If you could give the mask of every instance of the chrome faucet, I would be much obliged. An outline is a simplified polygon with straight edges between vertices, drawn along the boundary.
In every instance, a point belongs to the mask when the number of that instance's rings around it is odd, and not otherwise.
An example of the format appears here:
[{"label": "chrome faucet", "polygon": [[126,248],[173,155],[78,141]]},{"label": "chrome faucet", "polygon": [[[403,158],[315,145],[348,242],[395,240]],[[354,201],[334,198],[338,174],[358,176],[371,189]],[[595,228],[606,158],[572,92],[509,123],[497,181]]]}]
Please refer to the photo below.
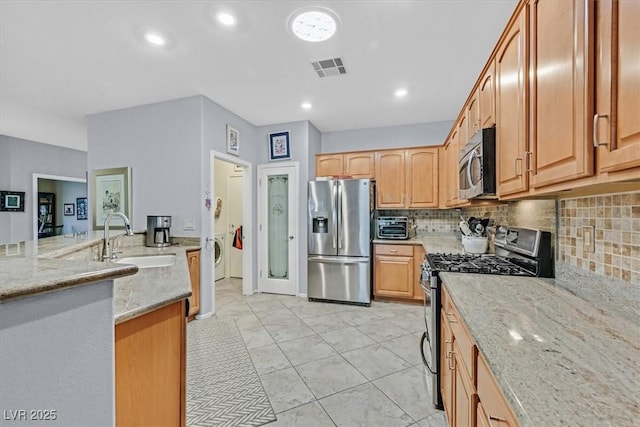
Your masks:
[{"label": "chrome faucet", "polygon": [[116,216],[121,218],[124,222],[125,230],[127,236],[133,236],[133,233],[130,224],[129,220],[125,214],[121,212],[115,212],[110,214],[105,218],[104,227],[104,232],[102,252],[101,256],[102,262],[113,257],[114,253],[110,250],[109,237],[109,229],[111,217],[112,218]]}]

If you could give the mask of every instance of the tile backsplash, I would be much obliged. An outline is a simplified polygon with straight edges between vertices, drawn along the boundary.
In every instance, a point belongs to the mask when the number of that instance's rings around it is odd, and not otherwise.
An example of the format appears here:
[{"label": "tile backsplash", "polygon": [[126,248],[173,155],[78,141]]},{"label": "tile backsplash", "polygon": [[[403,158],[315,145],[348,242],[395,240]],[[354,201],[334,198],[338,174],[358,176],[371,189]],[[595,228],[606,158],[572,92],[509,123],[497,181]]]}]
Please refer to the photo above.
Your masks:
[{"label": "tile backsplash", "polygon": [[[559,200],[558,216],[559,220],[558,235],[559,246],[558,261],[590,272],[600,276],[612,277],[627,282],[640,285],[640,192],[631,192]],[[584,248],[584,242],[589,232],[594,233],[593,251]]]},{"label": "tile backsplash", "polygon": [[[458,225],[461,215],[466,218],[471,216],[492,218],[497,225],[506,225],[535,228],[551,232],[557,270],[565,265],[605,279],[614,278],[633,285],[640,285],[640,192],[621,193],[554,200],[526,200],[509,202],[501,205],[467,207],[460,210],[398,210],[380,211],[379,215],[400,215],[412,218],[419,234],[435,232],[458,232]],[[593,252],[583,250],[585,226],[593,227],[594,239]]]}]

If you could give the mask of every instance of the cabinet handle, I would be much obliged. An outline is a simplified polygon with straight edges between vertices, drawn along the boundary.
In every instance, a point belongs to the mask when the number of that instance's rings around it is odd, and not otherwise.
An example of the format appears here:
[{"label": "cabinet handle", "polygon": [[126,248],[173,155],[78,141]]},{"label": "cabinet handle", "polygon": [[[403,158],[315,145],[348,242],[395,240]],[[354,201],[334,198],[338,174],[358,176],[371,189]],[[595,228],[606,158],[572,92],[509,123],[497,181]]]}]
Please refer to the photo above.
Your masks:
[{"label": "cabinet handle", "polygon": [[608,145],[608,143],[606,142],[600,142],[598,139],[597,128],[598,120],[603,117],[608,119],[608,115],[602,114],[604,115],[600,115],[596,113],[595,115],[594,113],[593,128],[593,143],[595,148],[597,148],[602,145]]},{"label": "cabinet handle", "polygon": [[526,163],[527,167],[527,172],[532,173],[533,173],[532,162],[532,158],[533,152],[531,151],[526,151],[525,154]]},{"label": "cabinet handle", "polygon": [[[453,313],[445,313],[445,315],[450,323],[458,323],[457,318]],[[452,316],[453,318],[453,320],[449,317]]]},{"label": "cabinet handle", "polygon": [[390,249],[389,252],[393,253],[397,253],[399,251],[395,249]]},{"label": "cabinet handle", "polygon": [[487,415],[487,418],[489,426],[493,426],[494,424],[493,425],[492,421],[497,421],[501,422],[508,423],[508,421],[507,419],[491,415]]},{"label": "cabinet handle", "polygon": [[515,175],[518,176],[522,176],[522,172],[518,172],[518,161],[522,161],[523,159],[520,157],[516,158],[515,161],[514,165],[515,171]]},{"label": "cabinet handle", "polygon": [[454,356],[456,353],[452,351],[451,350],[448,354],[447,359],[448,357],[448,369],[450,370],[454,370],[456,369],[455,362],[455,358]]}]

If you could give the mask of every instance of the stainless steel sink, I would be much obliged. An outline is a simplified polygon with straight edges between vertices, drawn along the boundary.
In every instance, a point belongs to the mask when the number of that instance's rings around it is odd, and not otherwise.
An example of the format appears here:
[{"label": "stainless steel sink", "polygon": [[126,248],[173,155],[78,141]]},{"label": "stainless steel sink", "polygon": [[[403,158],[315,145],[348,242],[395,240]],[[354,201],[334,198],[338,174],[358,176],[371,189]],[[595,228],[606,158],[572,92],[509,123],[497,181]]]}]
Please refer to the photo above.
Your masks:
[{"label": "stainless steel sink", "polygon": [[133,264],[137,266],[141,269],[148,268],[167,267],[175,264],[176,260],[176,254],[163,254],[159,255],[146,255],[130,256],[119,259],[114,262],[124,264]]}]

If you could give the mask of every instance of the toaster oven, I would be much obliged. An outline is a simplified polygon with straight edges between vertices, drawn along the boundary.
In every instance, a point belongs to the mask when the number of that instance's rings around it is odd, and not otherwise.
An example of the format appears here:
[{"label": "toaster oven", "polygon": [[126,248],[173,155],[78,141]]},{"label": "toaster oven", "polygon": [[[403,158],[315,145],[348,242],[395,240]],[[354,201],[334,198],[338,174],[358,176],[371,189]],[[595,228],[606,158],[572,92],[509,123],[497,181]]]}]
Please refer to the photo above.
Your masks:
[{"label": "toaster oven", "polygon": [[376,227],[376,235],[378,239],[392,239],[401,240],[409,238],[409,232],[408,217],[378,217]]}]

